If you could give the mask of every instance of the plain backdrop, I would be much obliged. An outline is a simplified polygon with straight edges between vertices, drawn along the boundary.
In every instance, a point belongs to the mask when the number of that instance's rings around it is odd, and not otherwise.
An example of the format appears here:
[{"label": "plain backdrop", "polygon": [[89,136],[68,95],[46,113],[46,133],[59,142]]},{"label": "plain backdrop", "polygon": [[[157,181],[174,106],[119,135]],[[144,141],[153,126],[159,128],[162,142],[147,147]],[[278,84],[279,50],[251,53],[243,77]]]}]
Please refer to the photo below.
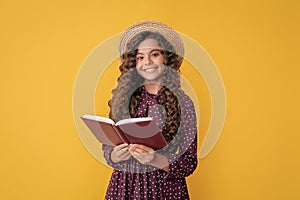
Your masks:
[{"label": "plain backdrop", "polygon": [[[227,112],[225,124],[221,137],[212,152],[205,159],[200,159],[198,169],[187,179],[191,199],[211,200],[300,199],[299,124],[299,45],[300,5],[298,1],[261,0],[241,1],[236,0],[222,1],[179,1],[175,0],[157,1],[73,1],[58,1],[16,0],[18,1],[0,1],[0,57],[0,108],[1,114],[0,139],[1,171],[0,199],[9,200],[96,200],[103,199],[112,169],[102,164],[89,153],[81,142],[74,124],[72,109],[72,97],[74,82],[81,65],[85,59],[96,46],[110,37],[123,31],[130,25],[138,21],[148,19],[158,20],[191,37],[204,47],[218,67],[225,85],[227,100]],[[97,88],[95,108],[99,114],[108,115],[107,100],[116,81],[118,61],[114,61],[109,69],[104,82],[110,84],[104,96]],[[192,80],[192,84],[200,83],[204,87],[199,91],[201,114],[199,126],[199,144],[200,146],[209,123],[210,110],[209,95],[201,78]],[[187,62],[181,71],[188,76],[190,72]]]}]

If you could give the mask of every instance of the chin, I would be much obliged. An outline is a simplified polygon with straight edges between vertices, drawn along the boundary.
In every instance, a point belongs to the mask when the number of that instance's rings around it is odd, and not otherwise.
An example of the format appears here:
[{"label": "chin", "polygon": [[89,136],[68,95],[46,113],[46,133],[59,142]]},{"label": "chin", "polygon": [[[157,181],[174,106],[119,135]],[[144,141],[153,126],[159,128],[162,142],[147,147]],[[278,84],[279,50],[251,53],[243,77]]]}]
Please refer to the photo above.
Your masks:
[{"label": "chin", "polygon": [[161,78],[160,76],[141,76],[144,78],[145,82],[160,82]]}]

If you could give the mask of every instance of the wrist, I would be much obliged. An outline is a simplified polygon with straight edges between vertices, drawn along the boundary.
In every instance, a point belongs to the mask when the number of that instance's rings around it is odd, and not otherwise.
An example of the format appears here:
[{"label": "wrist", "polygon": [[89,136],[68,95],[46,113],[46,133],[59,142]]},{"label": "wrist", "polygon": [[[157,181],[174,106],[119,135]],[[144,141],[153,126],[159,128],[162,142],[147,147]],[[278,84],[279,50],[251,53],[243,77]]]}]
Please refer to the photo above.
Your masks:
[{"label": "wrist", "polygon": [[166,171],[168,171],[169,165],[169,163],[167,157],[165,157],[165,156],[155,152],[154,155],[153,159],[147,164],[161,169],[162,169]]}]

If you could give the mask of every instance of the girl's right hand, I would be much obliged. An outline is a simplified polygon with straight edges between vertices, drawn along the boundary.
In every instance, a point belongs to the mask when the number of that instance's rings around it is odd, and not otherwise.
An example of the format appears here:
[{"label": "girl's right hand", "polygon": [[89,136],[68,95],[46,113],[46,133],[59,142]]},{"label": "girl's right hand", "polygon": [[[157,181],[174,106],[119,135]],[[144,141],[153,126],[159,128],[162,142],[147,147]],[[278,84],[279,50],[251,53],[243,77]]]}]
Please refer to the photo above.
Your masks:
[{"label": "girl's right hand", "polygon": [[131,155],[129,151],[129,145],[125,143],[124,143],[122,144],[121,144],[117,146],[115,146],[111,154],[111,160],[115,163],[119,163],[117,162],[128,160],[131,156]]}]

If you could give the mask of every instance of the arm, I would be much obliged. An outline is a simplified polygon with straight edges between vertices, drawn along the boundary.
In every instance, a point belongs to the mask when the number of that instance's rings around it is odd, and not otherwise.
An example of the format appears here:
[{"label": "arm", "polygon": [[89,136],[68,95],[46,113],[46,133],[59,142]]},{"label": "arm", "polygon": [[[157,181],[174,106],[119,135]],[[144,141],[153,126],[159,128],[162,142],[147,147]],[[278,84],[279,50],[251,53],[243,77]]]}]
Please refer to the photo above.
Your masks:
[{"label": "arm", "polygon": [[196,168],[198,163],[197,159],[197,155],[196,151],[197,145],[196,139],[195,139],[187,150],[181,155],[180,156],[176,154],[165,154],[169,163],[171,163],[169,165],[167,177],[174,178],[181,178],[186,177],[193,173]]},{"label": "arm", "polygon": [[133,157],[137,160],[142,164],[150,165],[164,170],[167,171],[168,171],[168,165],[169,165],[167,157],[155,152],[152,148],[143,145],[137,144],[133,144],[131,145],[130,146],[129,151]]},{"label": "arm", "polygon": [[169,177],[178,178],[189,176],[196,169],[197,163],[196,148],[197,150],[197,142],[196,137],[187,150],[181,155],[168,153],[169,154],[161,154],[156,152],[151,148],[143,145],[137,144],[131,145],[129,150],[132,156],[142,164],[150,165],[161,169],[167,172]]},{"label": "arm", "polygon": [[169,168],[168,172],[167,177],[172,178],[180,178],[188,176],[193,173],[196,168],[198,163],[197,156],[197,124],[194,106],[191,100],[187,96],[181,104],[182,106],[182,111],[180,131],[178,133],[179,145],[178,154],[168,153],[164,153],[168,160],[169,164]]},{"label": "arm", "polygon": [[128,150],[129,149],[129,145],[124,143],[114,147],[112,146],[107,145],[103,144],[102,149],[104,153],[104,157],[106,160],[108,165],[109,165],[115,168],[120,167],[120,164],[118,164],[122,161],[128,160],[131,156],[131,155]]},{"label": "arm", "polygon": [[128,150],[129,150],[129,145],[125,143],[114,147],[113,151],[111,153],[111,160],[115,163],[119,163],[117,162],[128,160],[131,156],[131,155]]},{"label": "arm", "polygon": [[167,177],[180,178],[188,176],[193,173],[196,168],[197,164],[197,139],[196,135],[197,131],[196,122],[196,118],[193,103],[188,97],[183,104],[182,121],[180,131],[177,136],[180,142],[179,147],[179,153],[166,153],[162,152],[160,153],[156,152],[151,148],[147,147],[143,145],[135,144],[130,146],[129,150],[133,157],[139,161],[140,163],[150,165],[164,170],[168,172]]}]

